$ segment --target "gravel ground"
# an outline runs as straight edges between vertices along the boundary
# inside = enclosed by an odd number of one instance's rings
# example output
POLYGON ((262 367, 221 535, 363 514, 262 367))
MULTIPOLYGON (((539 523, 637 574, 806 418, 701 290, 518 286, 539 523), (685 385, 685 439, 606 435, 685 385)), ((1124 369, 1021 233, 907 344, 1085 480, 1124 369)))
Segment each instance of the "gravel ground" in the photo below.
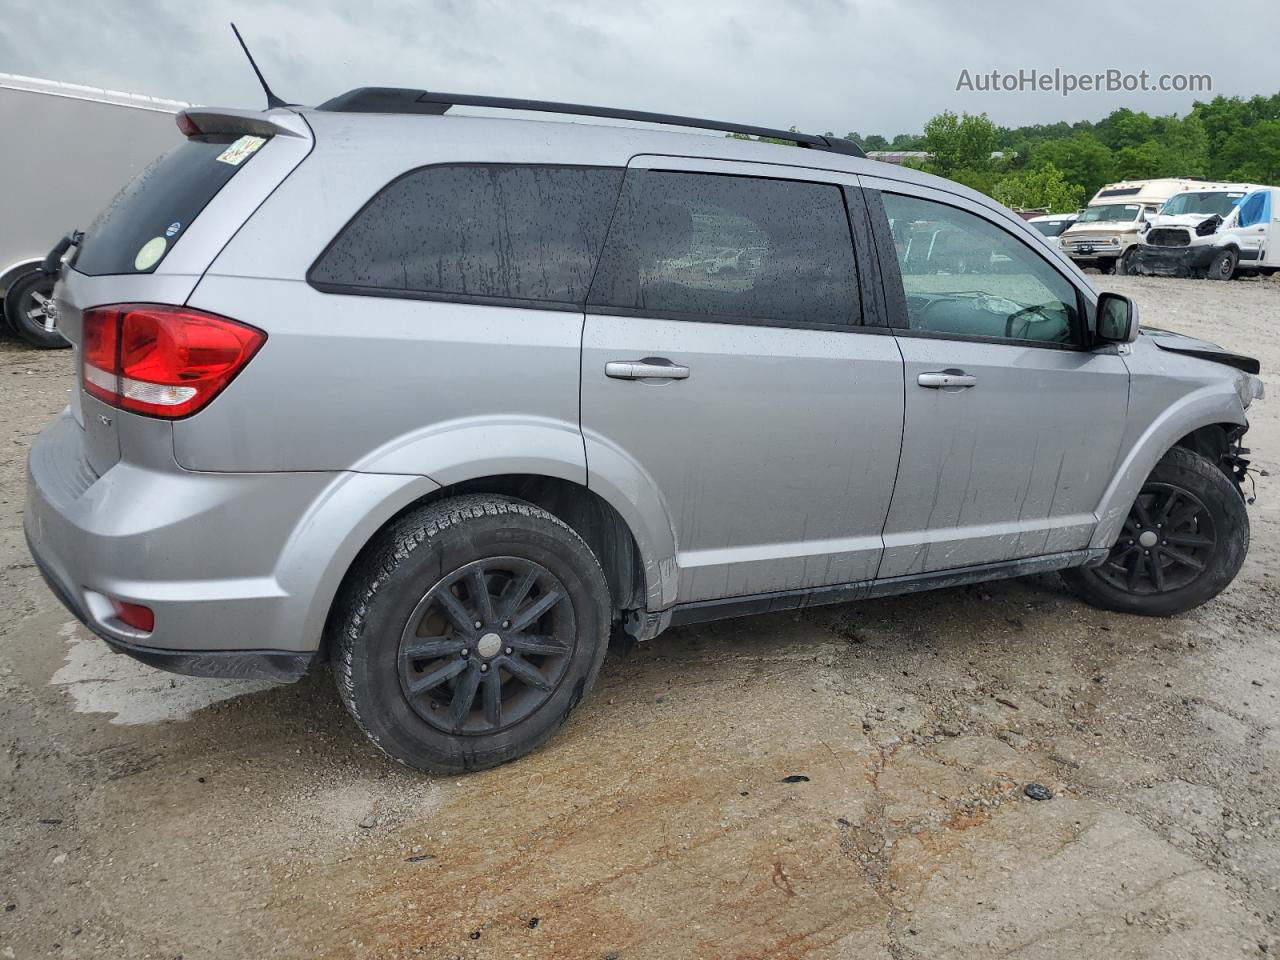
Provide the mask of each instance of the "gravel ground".
MULTIPOLYGON (((1072 601, 1052 576, 674 630, 628 655, 612 655, 593 694, 547 748, 520 763, 463 778, 424 778, 383 762, 338 708, 327 672, 284 687, 174 678, 109 655, 62 611, 31 566, 21 535, 24 455, 33 435, 65 402, 72 382, 66 353, 40 353, 0 343, 0 957, 665 958, 1162 958, 1256 957, 1280 951, 1280 661, 1277 645, 1277 483, 1260 476, 1250 556, 1236 585, 1200 611, 1164 622, 1104 613, 1072 601), (1028 799, 1026 783, 1047 785, 1051 800, 1028 799)), ((1280 366, 1280 282, 1097 278, 1139 299, 1146 322, 1205 337, 1280 366)), ((1275 474, 1280 450, 1280 403, 1258 404, 1249 438, 1259 468, 1275 474)))

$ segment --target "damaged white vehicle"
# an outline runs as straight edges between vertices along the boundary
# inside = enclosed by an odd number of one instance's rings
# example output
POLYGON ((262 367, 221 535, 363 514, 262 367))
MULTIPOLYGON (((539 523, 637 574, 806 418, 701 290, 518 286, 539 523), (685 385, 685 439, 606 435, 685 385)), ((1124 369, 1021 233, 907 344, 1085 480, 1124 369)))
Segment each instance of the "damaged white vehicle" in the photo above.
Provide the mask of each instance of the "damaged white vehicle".
POLYGON ((1255 274, 1271 275, 1280 270, 1280 245, 1273 243, 1271 235, 1280 216, 1280 188, 1240 184, 1228 189, 1188 191, 1172 198, 1152 220, 1151 225, 1143 234, 1133 261, 1133 271, 1143 274, 1159 274, 1228 280, 1237 276, 1255 274))

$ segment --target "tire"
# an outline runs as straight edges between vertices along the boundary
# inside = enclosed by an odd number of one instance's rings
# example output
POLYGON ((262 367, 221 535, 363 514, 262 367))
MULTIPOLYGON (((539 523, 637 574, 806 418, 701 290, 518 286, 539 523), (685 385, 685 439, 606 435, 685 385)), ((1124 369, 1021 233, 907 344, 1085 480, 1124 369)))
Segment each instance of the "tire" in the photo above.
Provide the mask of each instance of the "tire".
POLYGON ((1069 588, 1089 604, 1108 610, 1151 616, 1169 616, 1192 610, 1216 596, 1235 579, 1247 553, 1250 535, 1248 515, 1243 497, 1229 476, 1206 457, 1176 446, 1154 467, 1125 523, 1121 536, 1102 566, 1064 571, 1062 575, 1069 588), (1155 538, 1145 545, 1143 538, 1155 538))
POLYGON ((1104 275, 1110 275, 1115 273, 1117 261, 1114 259, 1105 259, 1097 261, 1097 267, 1100 273, 1104 275))
POLYGON ((1115 271, 1117 275, 1126 276, 1132 276, 1137 274, 1135 266, 1136 256, 1137 252, 1136 247, 1128 249, 1116 263, 1115 271))
POLYGON ((1238 254, 1233 250, 1227 249, 1216 255, 1212 261, 1207 274, 1210 279, 1225 281, 1233 279, 1238 262, 1238 254))
POLYGON ((388 526, 365 551, 349 578, 330 635, 339 696, 357 724, 378 748, 395 760, 423 771, 450 773, 490 768, 530 753, 547 741, 592 686, 606 654, 611 623, 609 589, 595 555, 577 533, 553 515, 527 502, 499 496, 469 494, 414 509, 388 526), (473 584, 484 583, 487 602, 473 584))
POLYGON ((10 285, 4 299, 5 316, 13 332, 32 346, 43 349, 67 348, 71 344, 56 330, 46 330, 43 303, 52 296, 55 279, 38 271, 32 271, 21 276, 10 285))

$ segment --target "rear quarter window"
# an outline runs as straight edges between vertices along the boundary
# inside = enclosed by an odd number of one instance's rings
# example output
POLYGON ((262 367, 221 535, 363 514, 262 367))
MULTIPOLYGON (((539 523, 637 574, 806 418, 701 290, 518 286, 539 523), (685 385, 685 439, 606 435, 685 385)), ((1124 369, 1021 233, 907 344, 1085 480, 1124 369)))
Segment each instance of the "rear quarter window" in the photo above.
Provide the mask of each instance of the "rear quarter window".
POLYGON ((620 168, 528 165, 442 165, 413 170, 384 187, 335 238, 308 272, 308 282, 324 292, 436 299, 509 302, 580 307, 585 301, 596 261, 622 181, 620 168))
POLYGON ((189 139, 153 162, 118 193, 109 206, 100 214, 87 231, 72 265, 77 271, 91 275, 152 273, 204 208, 231 179, 249 163, 266 140, 262 137, 204 136, 189 139))

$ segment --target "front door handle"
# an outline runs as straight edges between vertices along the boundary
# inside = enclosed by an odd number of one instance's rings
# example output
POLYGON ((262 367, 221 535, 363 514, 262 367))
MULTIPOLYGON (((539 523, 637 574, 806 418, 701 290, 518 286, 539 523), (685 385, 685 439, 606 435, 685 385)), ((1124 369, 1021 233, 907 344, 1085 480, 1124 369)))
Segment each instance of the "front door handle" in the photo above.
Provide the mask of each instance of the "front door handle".
POLYGON ((958 389, 972 387, 977 384, 977 378, 960 370, 948 370, 918 374, 917 383, 923 387, 938 389, 958 389))
POLYGON ((605 364, 605 373, 608 378, 630 380, 653 379, 671 379, 676 380, 687 379, 691 373, 688 367, 675 364, 664 358, 647 358, 637 361, 610 361, 605 364))

